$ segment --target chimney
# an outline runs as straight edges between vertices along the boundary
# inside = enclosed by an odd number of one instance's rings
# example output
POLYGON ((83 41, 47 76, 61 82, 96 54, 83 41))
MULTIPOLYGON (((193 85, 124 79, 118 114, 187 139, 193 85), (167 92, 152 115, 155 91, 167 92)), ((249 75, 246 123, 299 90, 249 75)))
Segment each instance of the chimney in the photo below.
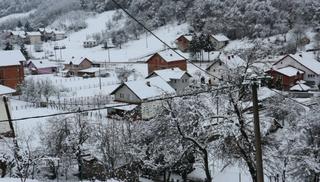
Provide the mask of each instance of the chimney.
POLYGON ((150 81, 147 81, 146 84, 148 87, 151 87, 150 81))

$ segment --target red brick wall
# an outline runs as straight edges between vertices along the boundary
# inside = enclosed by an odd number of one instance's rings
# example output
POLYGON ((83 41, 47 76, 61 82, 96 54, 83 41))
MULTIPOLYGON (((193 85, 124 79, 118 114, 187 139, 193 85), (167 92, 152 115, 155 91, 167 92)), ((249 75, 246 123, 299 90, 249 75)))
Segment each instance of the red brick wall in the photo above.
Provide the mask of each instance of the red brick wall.
POLYGON ((186 71, 187 69, 187 67, 186 60, 179 60, 171 62, 168 63, 164 60, 157 54, 156 54, 153 56, 147 61, 148 65, 148 74, 151 74, 153 71, 158 70, 171 68, 178 67, 182 70, 186 71))
POLYGON ((14 66, 10 66, 0 67, 0 84, 7 86, 11 88, 16 89, 18 84, 20 84, 23 82, 24 78, 24 73, 23 66, 21 65, 18 65, 14 66))

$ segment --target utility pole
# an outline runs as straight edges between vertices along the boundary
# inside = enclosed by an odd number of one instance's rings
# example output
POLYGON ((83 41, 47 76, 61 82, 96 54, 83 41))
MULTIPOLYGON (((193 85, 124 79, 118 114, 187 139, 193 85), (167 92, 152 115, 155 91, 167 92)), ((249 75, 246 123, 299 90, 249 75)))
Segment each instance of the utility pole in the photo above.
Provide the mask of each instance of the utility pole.
POLYGON ((101 80, 101 68, 99 66, 99 85, 100 91, 102 89, 101 80))
POLYGON ((3 96, 3 100, 5 107, 6 112, 9 124, 11 131, 10 137, 11 137, 15 138, 15 134, 14 127, 13 125, 11 116, 8 103, 8 98, 5 96, 3 96))
POLYGON ((257 182, 264 182, 263 165, 262 157, 261 140, 260 126, 259 115, 258 96, 257 90, 258 86, 257 84, 257 80, 253 80, 252 87, 252 99, 253 105, 254 123, 255 142, 256 154, 256 162, 257 172, 256 176, 257 178, 257 182))

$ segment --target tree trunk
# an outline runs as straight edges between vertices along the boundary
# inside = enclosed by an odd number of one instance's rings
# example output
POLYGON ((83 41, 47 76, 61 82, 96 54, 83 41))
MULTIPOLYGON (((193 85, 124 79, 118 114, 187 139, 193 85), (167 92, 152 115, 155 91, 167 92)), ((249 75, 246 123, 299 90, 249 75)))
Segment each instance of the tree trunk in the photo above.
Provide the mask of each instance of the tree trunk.
POLYGON ((206 176, 206 182, 211 182, 212 180, 212 178, 210 172, 208 157, 208 152, 205 150, 203 150, 203 157, 205 170, 206 176))

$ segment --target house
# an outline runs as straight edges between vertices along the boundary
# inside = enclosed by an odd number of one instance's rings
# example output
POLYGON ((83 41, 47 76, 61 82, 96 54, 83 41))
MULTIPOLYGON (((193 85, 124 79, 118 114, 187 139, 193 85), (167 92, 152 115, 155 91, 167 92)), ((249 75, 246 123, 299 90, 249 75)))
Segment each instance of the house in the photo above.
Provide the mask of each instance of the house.
POLYGON ((104 69, 97 67, 91 67, 91 68, 80 70, 78 72, 78 76, 83 77, 92 77, 105 76, 109 74, 107 70, 105 69, 104 69))
POLYGON ((276 70, 272 69, 267 71, 266 73, 270 75, 272 78, 271 82, 273 86, 277 88, 278 89, 289 90, 292 86, 296 84, 297 81, 302 80, 303 80, 304 76, 304 72, 291 66, 287 66, 276 70))
POLYGON ((16 89, 18 85, 22 83, 24 79, 24 75, 23 62, 26 61, 25 58, 21 52, 22 51, 16 50, 13 50, 9 51, 0 51, 0 84, 9 87, 13 89, 16 89))
POLYGON ((171 50, 167 50, 160 52, 156 53, 149 58, 148 58, 146 62, 148 65, 148 74, 150 74, 155 71, 158 70, 164 69, 173 68, 177 67, 184 71, 187 71, 187 60, 171 50))
POLYGON ((10 39, 12 44, 20 44, 25 42, 26 40, 26 33, 23 31, 12 31, 9 33, 10 39))
POLYGON ((182 35, 176 39, 175 42, 177 46, 177 48, 183 52, 187 52, 188 51, 190 46, 190 42, 192 41, 192 35, 182 35))
POLYGON ((49 40, 52 40, 54 36, 54 31, 52 29, 46 28, 40 28, 37 30, 41 33, 41 37, 42 41, 46 41, 45 42, 49 40))
POLYGON ((42 43, 41 37, 41 33, 39 32, 27 32, 26 35, 26 42, 32 45, 38 44, 42 43))
POLYGON ((217 57, 213 58, 213 62, 205 69, 212 75, 210 75, 209 84, 217 85, 218 84, 222 81, 226 80, 228 78, 230 71, 235 70, 241 69, 241 68, 245 67, 246 63, 243 59, 236 55, 230 54, 231 55, 227 55, 225 54, 220 52, 219 54, 215 54, 216 56, 217 57))
POLYGON ((53 40, 55 41, 62 40, 66 38, 65 33, 66 32, 62 31, 54 30, 53 33, 53 40))
POLYGON ((320 85, 320 62, 314 59, 314 55, 312 53, 300 52, 302 53, 293 54, 289 54, 285 56, 283 56, 280 60, 273 64, 272 69, 277 70, 281 68, 287 67, 290 66, 295 68, 304 72, 303 80, 305 80, 307 85, 313 86, 317 86, 320 85))
POLYGON ((218 34, 216 35, 210 35, 210 39, 213 45, 215 50, 219 50, 226 46, 229 43, 230 39, 224 35, 222 34, 218 34))
POLYGON ((90 60, 87 58, 82 57, 80 58, 75 58, 73 57, 71 61, 67 64, 64 64, 64 70, 68 70, 68 71, 70 74, 70 76, 78 75, 78 71, 86 69, 93 67, 94 63, 90 60))
MULTIPOLYGON (((119 86, 110 94, 115 96, 115 101, 123 103, 126 103, 138 106, 138 114, 141 119, 149 119, 156 116, 161 110, 162 103, 160 100, 152 101, 152 99, 160 98, 166 95, 172 95, 176 94, 175 90, 163 79, 157 76, 158 77, 152 77, 144 80, 125 82, 119 86)), ((132 108, 135 109, 137 108, 132 108)))
POLYGON ((47 59, 43 59, 39 60, 30 60, 27 66, 33 75, 34 74, 49 74, 56 73, 58 71, 58 67, 55 63, 50 61, 47 59))
POLYGON ((98 45, 97 41, 93 39, 89 39, 83 42, 83 47, 86 48, 90 48, 94 47, 98 45))
POLYGON ((155 77, 158 76, 166 81, 170 86, 176 90, 177 94, 182 94, 185 89, 185 88, 189 86, 189 81, 192 76, 188 73, 185 71, 183 71, 179 68, 171 68, 169 69, 157 70, 150 74, 147 78, 155 77))

